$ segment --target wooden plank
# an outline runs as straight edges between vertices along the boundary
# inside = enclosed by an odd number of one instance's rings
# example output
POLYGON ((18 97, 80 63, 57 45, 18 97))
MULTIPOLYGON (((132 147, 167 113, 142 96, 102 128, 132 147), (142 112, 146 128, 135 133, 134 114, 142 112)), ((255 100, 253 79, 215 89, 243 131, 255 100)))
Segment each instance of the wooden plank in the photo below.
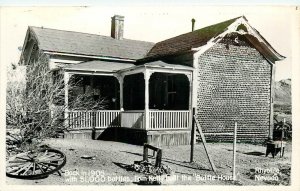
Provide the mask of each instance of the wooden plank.
POLYGON ((213 171, 216 172, 216 169, 214 164, 207 150, 206 145, 206 140, 202 131, 202 129, 200 125, 196 119, 196 117, 197 116, 193 115, 193 118, 196 124, 196 127, 200 134, 202 141, 206 154, 208 158, 213 171))
POLYGON ((75 115, 76 121, 75 128, 78 128, 79 124, 79 119, 80 121, 79 116, 79 114, 77 112, 75 115))
POLYGON ((159 128, 160 122, 160 120, 159 113, 156 112, 155 114, 155 118, 156 122, 155 128, 159 128))
POLYGON ((178 122, 177 124, 178 120, 178 111, 177 113, 176 111, 175 115, 174 119, 175 117, 174 124, 174 128, 178 127, 178 122))
POLYGON ((234 132, 233 141, 233 172, 232 170, 233 176, 233 180, 236 180, 236 144, 237 128, 237 122, 235 122, 234 132))
POLYGON ((144 144, 143 153, 143 161, 148 161, 148 149, 145 145, 147 144, 144 144))
POLYGON ((162 154, 162 150, 160 148, 157 152, 157 154, 155 166, 157 167, 161 167, 162 154))
MULTIPOLYGON (((191 138, 190 143, 191 147, 190 156, 190 162, 193 162, 194 154, 194 147, 195 131, 195 124, 194 120, 196 119, 193 118, 192 126, 191 131, 191 138)), ((193 117, 195 114, 195 108, 193 108, 193 117)))
MULTIPOLYGON (((145 142, 143 149, 143 159, 144 161, 148 161, 148 149, 150 149, 157 153, 156 158, 155 166, 158 167, 162 166, 161 165, 162 155, 162 150, 159 148, 153 146, 146 143, 145 142)), ((162 143, 164 142, 163 138, 161 138, 162 143)))

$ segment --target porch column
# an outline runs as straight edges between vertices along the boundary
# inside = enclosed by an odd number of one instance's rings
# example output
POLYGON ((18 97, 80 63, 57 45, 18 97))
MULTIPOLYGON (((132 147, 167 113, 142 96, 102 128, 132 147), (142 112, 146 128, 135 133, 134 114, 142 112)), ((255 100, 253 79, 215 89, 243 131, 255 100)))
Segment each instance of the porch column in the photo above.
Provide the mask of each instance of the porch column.
MULTIPOLYGON (((187 77, 189 81, 189 109, 190 113, 189 120, 189 125, 192 130, 193 116, 193 83, 194 85, 193 78, 193 74, 186 74, 187 77)), ((193 141, 195 145, 196 142, 196 136, 194 136, 194 140, 193 141)))
POLYGON ((64 116, 65 122, 64 120, 65 127, 68 127, 69 123, 68 125, 68 113, 69 109, 68 111, 69 107, 68 102, 69 100, 68 99, 69 83, 69 82, 71 75, 70 73, 65 71, 64 74, 64 89, 65 93, 64 100, 65 104, 64 102, 64 107, 65 113, 64 111, 64 116))
POLYGON ((124 111, 123 104, 123 87, 124 79, 122 75, 119 80, 120 88, 120 110, 123 111, 124 111))
POLYGON ((68 83, 70 78, 70 76, 69 72, 64 72, 64 85, 65 97, 64 96, 65 103, 65 109, 68 109, 68 93, 69 87, 68 83))
POLYGON ((192 74, 186 74, 187 77, 189 81, 189 109, 192 110, 192 102, 193 88, 193 79, 191 78, 193 78, 192 74))
POLYGON ((149 129, 150 120, 149 113, 149 80, 152 73, 153 72, 151 72, 147 70, 144 71, 145 88, 145 111, 144 109, 145 113, 145 129, 149 129))
POLYGON ((120 111, 124 111, 123 104, 123 91, 124 77, 123 75, 113 75, 118 79, 119 85, 120 93, 119 97, 120 95, 120 101, 119 99, 120 103, 120 111))
POLYGON ((189 121, 189 125, 191 128, 193 117, 193 107, 192 109, 193 105, 192 107, 193 103, 191 102, 193 102, 192 98, 193 92, 193 78, 192 74, 186 74, 187 77, 189 81, 189 108, 190 114, 189 121))

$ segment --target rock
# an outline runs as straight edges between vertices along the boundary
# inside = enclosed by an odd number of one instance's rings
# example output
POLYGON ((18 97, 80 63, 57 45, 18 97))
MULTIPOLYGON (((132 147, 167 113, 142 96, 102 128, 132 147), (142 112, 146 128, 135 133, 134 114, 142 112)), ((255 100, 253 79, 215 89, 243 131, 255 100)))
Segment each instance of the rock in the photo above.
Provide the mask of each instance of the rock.
POLYGON ((84 159, 93 159, 93 156, 86 155, 82 155, 81 158, 84 159))

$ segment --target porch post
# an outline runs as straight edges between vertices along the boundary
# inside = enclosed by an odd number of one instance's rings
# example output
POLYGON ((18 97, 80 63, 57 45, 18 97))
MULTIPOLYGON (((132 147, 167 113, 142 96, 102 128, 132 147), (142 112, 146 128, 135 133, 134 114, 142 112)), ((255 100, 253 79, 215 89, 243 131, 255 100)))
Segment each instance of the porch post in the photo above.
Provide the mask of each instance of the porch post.
MULTIPOLYGON (((189 81, 189 109, 190 113, 189 120, 189 125, 192 131, 191 138, 192 139, 191 142, 192 148, 191 148, 193 151, 193 146, 196 142, 196 136, 194 136, 195 130, 193 127, 194 123, 194 116, 192 116, 196 114, 196 110, 195 106, 193 109, 193 83, 194 85, 193 80, 193 75, 191 74, 186 74, 187 77, 189 81)), ((191 156, 191 161, 193 160, 192 157, 192 153, 191 156)))
POLYGON ((119 86, 120 92, 120 110, 123 111, 124 111, 123 104, 123 90, 124 76, 122 75, 116 75, 114 76, 118 79, 119 83, 120 88, 119 86))
POLYGON ((150 120, 149 113, 149 80, 152 73, 153 72, 151 72, 146 69, 144 72, 145 88, 145 128, 146 130, 149 129, 150 120))
POLYGON ((193 88, 193 83, 192 74, 187 74, 187 77, 189 81, 189 110, 193 111, 192 110, 192 102, 193 88))
POLYGON ((68 123, 68 100, 69 102, 68 98, 69 84, 68 85, 70 78, 70 73, 65 71, 64 74, 64 89, 65 93, 64 100, 65 103, 64 104, 65 109, 64 116, 65 122, 64 120, 65 128, 67 128, 69 124, 68 123))
POLYGON ((193 78, 192 74, 185 74, 187 77, 189 81, 189 105, 188 107, 191 114, 190 113, 189 122, 190 123, 189 126, 191 126, 193 115, 193 111, 192 113, 193 107, 193 78))
POLYGON ((120 86, 120 110, 123 111, 124 110, 123 105, 123 87, 124 79, 121 75, 119 82, 120 86))

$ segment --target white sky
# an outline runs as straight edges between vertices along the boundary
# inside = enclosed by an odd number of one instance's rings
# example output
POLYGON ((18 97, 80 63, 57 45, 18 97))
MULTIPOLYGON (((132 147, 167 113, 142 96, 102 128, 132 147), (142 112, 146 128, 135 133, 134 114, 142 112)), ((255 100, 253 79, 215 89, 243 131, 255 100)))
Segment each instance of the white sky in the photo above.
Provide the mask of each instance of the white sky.
POLYGON ((125 27, 124 38, 156 42, 187 32, 191 31, 191 19, 196 18, 195 30, 197 29, 243 15, 247 18, 250 24, 259 31, 274 48, 281 54, 288 58, 276 64, 276 80, 291 78, 292 68, 292 47, 294 31, 294 22, 300 22, 294 19, 296 8, 291 6, 285 6, 278 7, 270 6, 266 7, 260 6, 246 6, 242 7, 234 6, 206 6, 208 7, 187 5, 175 6, 162 5, 144 6, 136 6, 135 5, 118 7, 114 6, 98 7, 2 7, 0 21, 1 31, 2 65, 18 62, 20 51, 18 51, 18 47, 23 45, 26 32, 28 26, 42 26, 48 28, 52 28, 105 35, 110 36, 111 17, 115 14, 119 14, 125 16, 125 27))

